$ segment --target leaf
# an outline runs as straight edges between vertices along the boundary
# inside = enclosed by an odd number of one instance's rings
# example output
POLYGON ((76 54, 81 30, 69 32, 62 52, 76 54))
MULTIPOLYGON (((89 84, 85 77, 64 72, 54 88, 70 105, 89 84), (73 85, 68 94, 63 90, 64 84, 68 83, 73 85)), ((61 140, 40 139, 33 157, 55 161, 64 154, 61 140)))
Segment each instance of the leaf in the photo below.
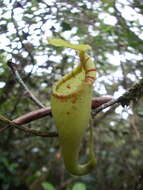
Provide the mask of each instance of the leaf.
POLYGON ((7 24, 1 24, 0 31, 0 33, 6 33, 7 31, 7 24))
POLYGON ((56 190, 54 186, 50 183, 46 182, 43 182, 42 185, 43 189, 46 190, 56 190))
POLYGON ((111 5, 115 2, 112 0, 102 0, 103 3, 106 3, 111 5))
POLYGON ((86 190, 86 188, 85 184, 78 182, 79 183, 75 183, 73 186, 72 190, 86 190))
POLYGON ((11 122, 11 121, 0 114, 0 124, 5 124, 9 125, 11 122))
POLYGON ((64 40, 57 38, 48 38, 48 42, 52 45, 59 47, 67 47, 77 50, 84 51, 92 49, 90 48, 92 47, 86 44, 72 44, 64 40))
POLYGON ((134 150, 131 150, 131 153, 133 157, 137 157, 140 156, 141 153, 140 150, 136 149, 132 149, 134 150))
POLYGON ((63 31, 71 30, 71 28, 70 24, 66 23, 68 22, 63 22, 62 21, 61 26, 63 29, 63 31))
POLYGON ((143 112, 139 112, 138 115, 139 117, 143 117, 143 112))

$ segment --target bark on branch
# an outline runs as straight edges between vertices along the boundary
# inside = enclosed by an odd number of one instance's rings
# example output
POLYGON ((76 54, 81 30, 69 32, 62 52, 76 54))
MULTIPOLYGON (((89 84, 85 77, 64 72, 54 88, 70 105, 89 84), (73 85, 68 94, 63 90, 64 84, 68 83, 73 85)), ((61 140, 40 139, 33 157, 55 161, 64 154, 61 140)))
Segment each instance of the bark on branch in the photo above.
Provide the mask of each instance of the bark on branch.
MULTIPOLYGON (((0 116, 0 121, 5 124, 6 124, 0 131, 1 132, 8 128, 12 126, 18 129, 29 133, 37 136, 48 137, 55 137, 59 135, 55 132, 50 132, 31 129, 30 129, 27 127, 22 126, 22 125, 38 119, 50 115, 48 116, 52 116, 51 109, 50 107, 46 108, 38 101, 30 91, 22 80, 18 72, 12 63, 11 64, 9 63, 11 65, 9 65, 11 69, 17 78, 20 83, 25 89, 29 94, 30 92, 31 97, 34 97, 33 100, 35 103, 39 105, 39 107, 41 107, 43 108, 26 114, 17 118, 12 121, 11 121, 6 118, 2 116, 0 116)), ((94 111, 92 115, 94 117, 104 109, 111 106, 115 104, 120 104, 123 106, 128 106, 132 100, 134 102, 140 99, 143 95, 143 79, 140 79, 140 81, 132 86, 129 90, 126 91, 123 95, 116 99, 114 99, 110 97, 106 97, 94 98, 92 101, 92 108, 94 111)))

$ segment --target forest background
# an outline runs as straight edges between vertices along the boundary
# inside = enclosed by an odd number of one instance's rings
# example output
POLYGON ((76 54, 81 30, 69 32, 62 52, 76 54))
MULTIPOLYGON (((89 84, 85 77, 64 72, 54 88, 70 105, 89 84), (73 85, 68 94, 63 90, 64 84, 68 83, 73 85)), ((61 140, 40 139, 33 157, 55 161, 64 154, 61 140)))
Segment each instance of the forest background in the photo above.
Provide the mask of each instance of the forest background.
MULTIPOLYGON (((16 79, 15 75, 8 66, 7 61, 12 60, 16 65, 17 70, 26 85, 42 104, 46 107, 50 107, 50 101, 51 89, 54 82, 73 68, 78 61, 78 59, 74 51, 67 49, 53 47, 48 44, 47 38, 53 36, 63 38, 73 43, 84 43, 89 44, 92 48, 91 55, 94 59, 97 71, 97 77, 94 87, 94 97, 114 97, 115 99, 119 97, 136 83, 140 81, 143 77, 143 1, 139 0, 77 0, 21 0, 0 0, 0 110, 0 114, 12 120, 32 111, 40 108, 31 100, 30 96, 16 79)), ((109 190, 113 189, 120 190, 143 190, 143 161, 142 157, 143 153, 143 98, 137 98, 127 106, 116 104, 102 111, 95 117, 94 128, 95 153, 97 158, 97 165, 91 174, 81 177, 71 176, 65 169, 60 152, 58 138, 56 137, 44 137, 35 135, 12 127, 8 127, 1 123, 0 128, 0 189, 5 190, 65 190, 109 190)), ((32 129, 54 133, 56 130, 53 120, 50 114, 47 116, 28 123, 22 126, 32 129)), ((86 136, 84 140, 81 152, 82 160, 86 159, 86 148, 88 136, 86 136)))

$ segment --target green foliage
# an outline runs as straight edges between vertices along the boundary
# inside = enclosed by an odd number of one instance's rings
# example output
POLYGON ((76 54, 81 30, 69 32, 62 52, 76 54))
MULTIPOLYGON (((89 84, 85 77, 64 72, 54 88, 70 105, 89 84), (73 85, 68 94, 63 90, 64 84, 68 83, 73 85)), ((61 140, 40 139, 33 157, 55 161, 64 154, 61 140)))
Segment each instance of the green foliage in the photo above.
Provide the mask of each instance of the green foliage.
MULTIPOLYGON (((143 4, 141 0, 128 1, 118 0, 119 1, 105 0, 100 1, 76 0, 48 1, 44 0, 20 1, 9 1, 4 0, 0 2, 0 92, 0 113, 11 120, 31 111, 38 109, 15 79, 15 77, 7 66, 7 60, 12 59, 16 63, 18 71, 26 84, 31 90, 34 95, 46 106, 50 105, 51 88, 55 81, 63 76, 70 71, 74 67, 74 63, 78 62, 74 52, 51 46, 47 43, 47 38, 52 36, 65 39, 76 44, 78 43, 89 44, 92 48, 92 56, 95 62, 97 70, 97 80, 95 84, 94 96, 100 96, 108 95, 117 97, 129 88, 143 76, 143 39, 142 14, 143 4), (127 13, 128 9, 132 12, 127 13)), ((142 157, 143 153, 143 99, 134 101, 131 106, 124 108, 120 106, 113 108, 106 112, 100 113, 96 118, 94 130, 95 152, 97 156, 97 166, 93 172, 87 176, 79 177, 72 176, 65 170, 59 150, 58 140, 55 138, 48 138, 36 137, 13 128, 11 128, 0 133, 0 190, 38 190, 43 189, 52 184, 53 188, 59 190, 71 190, 74 188, 108 190, 114 189, 119 190, 143 190, 143 161, 142 157), (43 187, 43 183, 48 185, 43 187)), ((32 128, 40 130, 55 131, 55 126, 52 117, 49 116, 27 124, 26 126, 32 128)), ((81 161, 86 162, 86 147, 88 136, 86 136, 81 149, 81 161)), ((0 130, 6 125, 1 123, 0 130)))
POLYGON ((82 183, 75 183, 72 188, 72 190, 86 190, 86 185, 82 183))
POLYGON ((10 161, 8 157, 9 155, 6 151, 5 153, 1 153, 0 162, 0 179, 1 189, 6 190, 10 189, 12 187, 18 187, 21 183, 17 176, 17 172, 16 170, 18 166, 18 164, 10 161))
POLYGON ((71 30, 73 28, 70 26, 71 25, 66 22, 62 22, 61 25, 61 26, 63 29, 63 31, 71 30))
POLYGON ((56 190, 54 186, 50 183, 46 182, 43 182, 42 185, 43 189, 46 190, 56 190))

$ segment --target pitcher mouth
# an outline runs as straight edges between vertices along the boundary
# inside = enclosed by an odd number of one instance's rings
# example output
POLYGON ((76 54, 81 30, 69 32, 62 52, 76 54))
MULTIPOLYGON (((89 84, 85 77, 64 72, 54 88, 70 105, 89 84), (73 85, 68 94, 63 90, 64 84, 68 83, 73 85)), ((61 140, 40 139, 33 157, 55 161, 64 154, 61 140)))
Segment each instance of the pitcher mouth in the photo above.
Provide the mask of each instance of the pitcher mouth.
POLYGON ((96 79, 95 76, 96 68, 95 70, 94 64, 90 64, 92 63, 90 57, 82 51, 79 53, 80 62, 78 66, 69 73, 66 75, 56 83, 55 84, 53 87, 53 96, 57 97, 58 98, 63 99, 67 98, 74 97, 80 94, 84 87, 84 85, 92 85, 96 79))
POLYGON ((80 94, 82 90, 84 81, 85 81, 85 71, 81 64, 79 65, 72 71, 66 75, 56 83, 55 84, 53 87, 53 96, 54 96, 61 99, 69 98, 74 97, 80 94))

